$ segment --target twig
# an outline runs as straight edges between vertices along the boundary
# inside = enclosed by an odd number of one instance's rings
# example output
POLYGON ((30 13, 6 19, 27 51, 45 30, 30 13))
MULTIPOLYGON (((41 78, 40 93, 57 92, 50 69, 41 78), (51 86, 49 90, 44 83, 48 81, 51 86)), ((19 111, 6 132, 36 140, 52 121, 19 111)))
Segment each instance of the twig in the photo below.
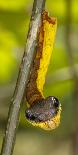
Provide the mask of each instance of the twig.
POLYGON ((13 82, 9 84, 4 86, 0 86, 0 102, 2 100, 6 100, 7 99, 13 95, 13 93, 15 86, 15 82, 13 80, 13 82))
MULTIPOLYGON (((59 82, 61 82, 73 79, 73 76, 71 72, 69 72, 70 68, 71 67, 66 67, 59 69, 48 75, 47 74, 46 80, 46 84, 51 85, 53 85, 59 82)), ((14 88, 15 84, 14 82, 6 86, 2 86, 0 89, 0 101, 5 102, 7 98, 8 101, 8 98, 11 98, 11 96, 13 93, 14 88)), ((78 64, 76 64, 74 65, 77 75, 78 78, 78 64)))
POLYGON ((68 57, 68 62, 70 67, 71 67, 69 71, 70 71, 73 76, 73 79, 76 80, 77 78, 77 74, 75 69, 75 65, 74 52, 73 53, 74 50, 72 44, 71 28, 72 23, 72 19, 71 6, 72 3, 71 0, 67 1, 69 0, 66 0, 66 8, 67 6, 66 11, 66 32, 65 33, 66 37, 65 35, 66 40, 64 41, 66 41, 66 45, 68 57))
POLYGON ((21 65, 16 86, 15 90, 11 103, 10 110, 9 108, 8 120, 5 136, 3 142, 2 148, 1 155, 11 155, 13 151, 15 140, 16 135, 16 131, 19 121, 20 106, 23 98, 24 92, 28 79, 31 65, 34 57, 34 53, 37 42, 37 33, 41 20, 41 14, 43 10, 45 4, 45 0, 34 0, 33 8, 32 12, 32 16, 31 17, 29 30, 26 43, 25 50, 21 65))
MULTIPOLYGON (((56 84, 58 82, 63 82, 64 81, 73 79, 73 76, 71 72, 69 72, 70 68, 71 67, 65 67, 63 68, 62 68, 58 70, 57 70, 53 73, 47 76, 46 80, 46 84, 51 85, 56 84)), ((77 75, 78 78, 78 64, 75 64, 75 67, 74 65, 77 75)))
POLYGON ((67 16, 66 20, 67 18, 66 27, 66 40, 68 55, 68 60, 71 67, 71 72, 73 76, 74 84, 73 98, 74 108, 73 112, 74 118, 74 129, 75 129, 73 134, 72 141, 72 145, 71 150, 72 150, 71 154, 76 155, 78 155, 78 79, 77 72, 75 67, 74 54, 74 50, 72 45, 73 43, 73 41, 71 41, 71 33, 72 17, 72 2, 73 1, 69 0, 70 1, 66 0, 67 4, 67 16))

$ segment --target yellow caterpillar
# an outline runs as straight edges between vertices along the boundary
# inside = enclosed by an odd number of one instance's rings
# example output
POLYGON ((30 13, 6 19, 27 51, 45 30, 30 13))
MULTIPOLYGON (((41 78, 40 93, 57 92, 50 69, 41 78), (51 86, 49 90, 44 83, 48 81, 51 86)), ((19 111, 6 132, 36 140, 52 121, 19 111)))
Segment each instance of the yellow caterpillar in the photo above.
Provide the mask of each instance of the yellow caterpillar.
POLYGON ((50 96, 46 98, 44 98, 43 93, 43 87, 45 82, 45 78, 50 60, 51 55, 53 47, 56 30, 57 26, 57 22, 56 18, 51 18, 49 17, 47 12, 45 10, 42 14, 42 18, 41 27, 39 28, 38 39, 38 45, 36 51, 36 55, 34 59, 34 61, 31 68, 31 72, 30 76, 26 90, 26 96, 27 102, 28 102, 30 106, 26 111, 26 117, 30 123, 31 123, 35 126, 41 127, 42 128, 46 130, 50 130, 55 128, 59 125, 60 121, 61 105, 57 98, 53 97, 55 96, 50 96))

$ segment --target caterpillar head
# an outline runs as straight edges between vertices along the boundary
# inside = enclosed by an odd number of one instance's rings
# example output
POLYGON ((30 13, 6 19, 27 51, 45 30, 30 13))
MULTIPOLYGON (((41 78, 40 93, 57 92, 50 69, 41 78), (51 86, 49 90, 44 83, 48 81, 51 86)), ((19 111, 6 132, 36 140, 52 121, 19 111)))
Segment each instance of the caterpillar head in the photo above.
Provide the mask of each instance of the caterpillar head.
POLYGON ((26 117, 29 121, 30 122, 35 126, 41 127, 42 128, 46 130, 51 130, 55 128, 59 125, 60 121, 61 105, 57 98, 53 97, 54 96, 50 96, 45 99, 43 99, 33 104, 31 107, 27 109, 25 113, 26 115, 26 117))

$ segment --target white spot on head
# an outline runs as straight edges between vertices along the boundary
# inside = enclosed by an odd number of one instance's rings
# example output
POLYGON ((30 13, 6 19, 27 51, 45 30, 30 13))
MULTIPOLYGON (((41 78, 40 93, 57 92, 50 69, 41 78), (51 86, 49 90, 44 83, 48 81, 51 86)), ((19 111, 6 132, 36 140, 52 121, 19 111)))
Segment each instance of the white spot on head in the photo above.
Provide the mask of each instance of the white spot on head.
POLYGON ((51 97, 52 101, 54 100, 54 97, 51 97))

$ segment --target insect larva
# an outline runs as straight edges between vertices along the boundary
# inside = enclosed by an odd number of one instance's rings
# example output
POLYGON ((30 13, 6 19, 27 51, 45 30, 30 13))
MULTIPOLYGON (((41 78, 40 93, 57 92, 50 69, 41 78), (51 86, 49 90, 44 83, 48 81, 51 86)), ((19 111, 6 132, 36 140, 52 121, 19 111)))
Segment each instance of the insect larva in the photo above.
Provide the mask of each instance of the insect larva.
POLYGON ((42 19, 41 26, 39 29, 38 38, 38 44, 35 58, 31 68, 31 72, 30 76, 26 90, 26 96, 27 102, 28 102, 30 106, 26 111, 26 117, 34 126, 38 126, 46 130, 50 130, 55 128, 59 125, 60 121, 61 105, 57 98, 52 96, 50 96, 46 98, 44 98, 43 93, 43 87, 45 82, 45 78, 50 60, 51 55, 53 47, 56 30, 57 25, 57 21, 56 18, 51 18, 49 17, 47 12, 45 10, 42 15, 42 19))

